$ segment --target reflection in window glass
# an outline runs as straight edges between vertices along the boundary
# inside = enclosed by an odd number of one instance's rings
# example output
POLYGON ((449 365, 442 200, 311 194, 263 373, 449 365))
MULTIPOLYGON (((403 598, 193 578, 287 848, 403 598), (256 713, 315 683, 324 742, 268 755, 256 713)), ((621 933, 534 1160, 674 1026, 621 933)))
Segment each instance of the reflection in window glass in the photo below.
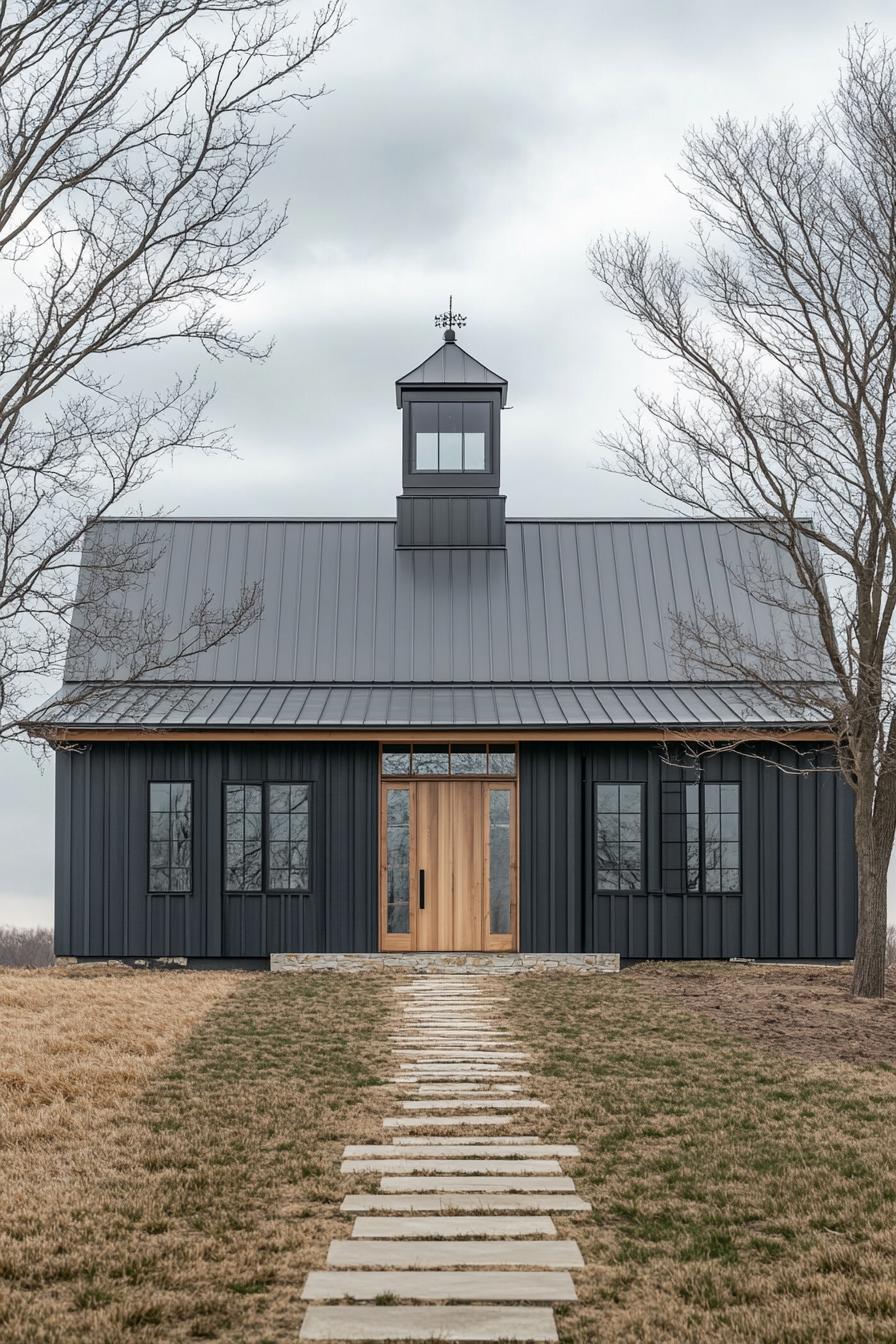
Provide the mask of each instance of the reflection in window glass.
POLYGON ((686 890, 693 892, 700 891, 700 850, 699 783, 685 784, 685 818, 686 890))
POLYGON ((451 773, 455 775, 485 775, 487 771, 487 755, 485 750, 451 747, 451 773))
POLYGON ((731 892, 740 890, 741 881, 740 872, 739 784, 704 783, 703 788, 703 851, 705 891, 731 892))
POLYGON ((410 775, 410 746, 399 746, 382 752, 382 771, 384 775, 410 775))
POLYGON ((447 747, 439 746, 432 748, 413 749, 413 770, 415 774, 424 775, 438 775, 449 774, 449 755, 447 747))
POLYGON ((304 784, 268 784, 268 889, 278 891, 307 891, 309 887, 309 786, 304 784))
POLYGON ((510 848, 511 794, 508 788, 491 788, 489 792, 489 908, 490 930, 492 934, 508 934, 510 930, 511 894, 510 848))
POLYGON ((464 472, 482 472, 488 469, 487 442, 490 426, 491 406, 484 402, 412 402, 411 407, 411 430, 413 445, 414 466, 417 471, 464 472))
POLYGON ((439 470, 459 472, 463 470, 463 434, 453 432, 447 433, 440 430, 439 437, 439 470))
POLYGON ((386 815, 386 856, 387 878, 386 903, 386 927, 388 933, 405 934, 410 931, 409 880, 410 797, 408 788, 391 788, 387 790, 386 815))
POLYGON ((516 754, 514 749, 506 749, 492 746, 489 750, 489 773, 494 775, 511 776, 515 775, 516 754))
POLYGON ((246 785, 225 785, 225 890, 233 892, 260 892, 262 888, 262 790, 260 784, 246 785))
POLYGON ((415 462, 417 470, 426 471, 437 471, 439 467, 439 438, 438 433, 424 432, 418 432, 416 436, 416 453, 415 462))
POLYGON ((156 893, 189 893, 192 888, 192 784, 186 781, 160 783, 151 782, 149 786, 150 824, 148 891, 156 893))
POLYGON ((486 466, 485 459, 485 434, 465 432, 463 450, 464 454, 463 467, 465 471, 484 471, 486 466))
POLYGON ((642 790, 641 784, 597 784, 595 788, 595 881, 598 890, 621 891, 638 891, 643 889, 642 872, 642 790))

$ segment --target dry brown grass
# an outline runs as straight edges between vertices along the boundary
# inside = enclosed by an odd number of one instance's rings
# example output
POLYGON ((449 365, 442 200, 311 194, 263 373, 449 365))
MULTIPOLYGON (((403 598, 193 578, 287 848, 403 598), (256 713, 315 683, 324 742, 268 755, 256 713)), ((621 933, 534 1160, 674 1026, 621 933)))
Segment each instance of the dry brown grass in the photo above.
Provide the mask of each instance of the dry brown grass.
POLYGON ((48 972, 0 975, 4 1094, 0 1240, 0 1339, 11 1344, 208 1339, 257 1341, 295 1339, 301 1315, 299 1295, 307 1268, 323 1264, 329 1238, 345 1225, 336 1212, 346 1185, 338 1164, 343 1142, 380 1135, 383 1110, 375 1064, 382 1007, 377 987, 341 977, 254 976, 136 972, 93 974, 48 972))
MULTIPOLYGON (((844 976, 820 970, 807 977, 741 966, 722 970, 680 967, 668 974, 646 970, 610 977, 555 977, 512 984, 512 1018, 540 1056, 538 1092, 552 1102, 551 1137, 580 1143, 584 1158, 571 1171, 594 1213, 580 1219, 556 1219, 564 1234, 579 1238, 587 1268, 576 1275, 581 1303, 558 1313, 562 1341, 686 1341, 691 1344, 755 1341, 759 1344, 841 1344, 896 1339, 896 1074, 893 1063, 876 1058, 844 1063, 842 1012, 867 1043, 890 1008, 849 1004, 844 976), (693 1002, 681 990, 691 971, 711 986, 693 1002), (761 1044, 762 1000, 774 1032, 772 1044, 761 1044), (828 1059, 822 1048, 825 1013, 834 1042, 828 1059), (748 1040, 738 1033, 736 1019, 743 1004, 748 1040), (830 976, 824 994, 815 978, 830 976), (786 1013, 777 999, 789 994, 786 1013)), ((896 1059, 896 1041, 890 1036, 890 1060, 896 1059)))

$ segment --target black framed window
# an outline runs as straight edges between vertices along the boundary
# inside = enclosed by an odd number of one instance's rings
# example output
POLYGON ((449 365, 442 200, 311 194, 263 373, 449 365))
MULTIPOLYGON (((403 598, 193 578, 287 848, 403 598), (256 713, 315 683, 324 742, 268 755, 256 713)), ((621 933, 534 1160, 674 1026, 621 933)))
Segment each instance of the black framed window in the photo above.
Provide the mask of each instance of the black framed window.
POLYGON ((740 783, 694 782, 683 785, 684 802, 683 815, 684 871, 685 889, 690 892, 737 892, 741 890, 741 854, 740 783))
POLYGON ((639 783, 613 784, 595 784, 594 803, 595 886, 598 891, 643 891, 643 785, 639 783))
POLYGON ((411 429, 415 471, 463 473, 488 471, 489 467, 490 402, 442 402, 411 402, 411 429))
POLYGON ((267 855, 268 871, 268 889, 278 891, 308 891, 310 884, 310 836, 309 832, 310 790, 308 784, 270 784, 266 786, 268 795, 267 819, 268 829, 267 855))
POLYGON ((192 783, 188 781, 149 782, 149 829, 148 890, 152 893, 186 894, 192 892, 192 848, 193 828, 192 783))
POLYGON ((311 786, 307 784, 272 783, 224 784, 224 805, 225 889, 231 893, 291 892, 308 893, 311 883, 311 786))

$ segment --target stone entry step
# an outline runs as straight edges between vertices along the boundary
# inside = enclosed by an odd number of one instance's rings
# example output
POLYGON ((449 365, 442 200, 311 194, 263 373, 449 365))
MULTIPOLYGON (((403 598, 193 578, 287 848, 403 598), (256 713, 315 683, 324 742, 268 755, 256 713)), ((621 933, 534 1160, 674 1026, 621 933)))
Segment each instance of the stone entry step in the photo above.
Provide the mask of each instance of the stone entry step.
POLYGON ((459 1240, 378 1240, 368 1243, 359 1239, 331 1241, 326 1264, 332 1268, 388 1268, 413 1269, 475 1266, 567 1269, 583 1267, 583 1259, 575 1241, 459 1240))
POLYGON ((495 1110, 499 1106, 503 1109, 532 1109, 547 1110, 550 1106, 544 1102, 528 1098, 503 1097, 499 1095, 491 1098, 439 1098, 402 1101, 402 1108, 409 1111, 431 1109, 441 1106, 451 1109, 482 1109, 495 1110))
POLYGON ((543 1142, 540 1136, 527 1134, 507 1136, 473 1136, 469 1135, 451 1136, 393 1136, 390 1142, 390 1147, 399 1147, 424 1143, 436 1145, 471 1144, 537 1144, 543 1142))
POLYGON ((425 1192, 409 1193, 364 1193, 345 1196, 340 1207, 343 1213, 399 1213, 422 1214, 490 1212, 539 1213, 574 1213, 591 1211, 591 1203, 574 1194, 562 1192, 533 1193, 492 1191, 488 1192, 451 1191, 425 1192))
POLYGON ((308 1274, 301 1295, 303 1300, 331 1301, 348 1298, 358 1301, 371 1301, 389 1295, 415 1301, 520 1302, 549 1301, 577 1301, 577 1293, 569 1272, 525 1271, 428 1271, 406 1270, 377 1271, 347 1270, 343 1271, 313 1271, 308 1274))
POLYGON ((463 1341, 498 1341, 555 1344, 558 1339, 552 1310, 543 1308, 475 1307, 326 1307, 314 1306, 307 1309, 299 1339, 318 1341, 463 1341))
POLYGON ((544 1216, 503 1216, 499 1215, 467 1216, 411 1216, 402 1217, 378 1216, 360 1216, 355 1219, 351 1234, 353 1238, 375 1239, 380 1238, 392 1240, 399 1238, 486 1238, 556 1237, 557 1231, 552 1218, 544 1216))

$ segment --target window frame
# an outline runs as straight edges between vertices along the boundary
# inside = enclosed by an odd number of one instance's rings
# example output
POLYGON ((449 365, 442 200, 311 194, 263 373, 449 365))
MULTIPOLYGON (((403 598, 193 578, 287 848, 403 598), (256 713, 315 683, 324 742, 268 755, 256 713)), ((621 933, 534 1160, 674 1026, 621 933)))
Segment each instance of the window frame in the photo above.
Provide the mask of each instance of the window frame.
MULTIPOLYGON (((591 836, 592 889, 594 894, 600 896, 621 896, 644 895, 648 892, 647 873, 647 815, 646 811, 647 787, 646 781, 594 779, 592 783, 591 836), (599 887, 598 882, 598 874, 601 869, 597 862, 598 803, 598 787, 610 785, 616 787, 638 787, 640 794, 640 886, 631 888, 613 887, 599 887)), ((617 811, 616 815, 623 815, 617 811)))
MULTIPOLYGON (((193 778, 179 779, 148 779, 146 794, 146 839, 145 856, 146 890, 148 896, 175 896, 186 897, 193 896, 195 891, 195 838, 196 824, 195 801, 195 786, 193 778), (172 890, 170 886, 163 889, 154 889, 151 885, 150 876, 152 869, 151 859, 152 829, 152 785, 165 785, 169 787, 174 784, 188 784, 190 791, 190 812, 191 822, 190 843, 189 888, 184 891, 172 890)), ((171 869, 173 865, 169 861, 167 868, 170 876, 171 869)), ((165 843, 171 844, 170 839, 165 843)))
MULTIPOLYGON (((698 787, 699 862, 699 884, 696 892, 689 887, 686 849, 687 841, 683 840, 685 849, 683 866, 685 894, 690 895, 730 896, 743 894, 743 793, 741 780, 707 780, 701 776, 700 780, 682 781, 683 792, 689 785, 698 787), (705 787, 707 783, 711 786, 731 786, 737 788, 737 807, 734 813, 738 819, 737 858, 738 884, 736 888, 708 888, 706 882, 706 818, 705 787)), ((683 793, 682 819, 687 817, 686 792, 683 793)), ((718 816, 727 815, 719 811, 718 816)), ((725 871, 720 865, 719 872, 725 871)), ((720 836, 719 843, 723 843, 720 836)))
POLYGON ((225 896, 283 896, 307 897, 313 894, 315 871, 315 846, 313 834, 313 818, 315 811, 314 782, 305 780, 262 780, 254 779, 226 779, 221 782, 221 887, 225 896), (269 789, 273 787, 304 787, 308 793, 308 883, 306 888, 290 888, 271 886, 268 848, 270 844, 269 807, 269 789), (261 787, 261 889, 249 890, 228 887, 227 882, 227 863, 226 856, 227 834, 227 791, 228 787, 261 787))

